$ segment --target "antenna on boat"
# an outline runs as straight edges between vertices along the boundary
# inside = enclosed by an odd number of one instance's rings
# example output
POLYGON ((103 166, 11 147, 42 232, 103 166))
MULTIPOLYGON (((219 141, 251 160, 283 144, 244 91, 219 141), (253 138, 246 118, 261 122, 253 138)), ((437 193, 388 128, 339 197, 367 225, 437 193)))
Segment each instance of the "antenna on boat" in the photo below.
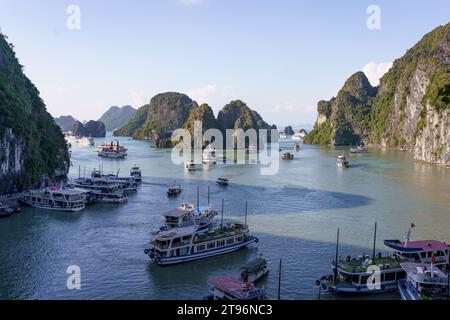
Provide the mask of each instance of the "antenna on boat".
POLYGON ((338 265, 339 249, 339 245, 340 229, 338 229, 337 234, 336 251, 335 265, 334 272, 334 281, 335 285, 337 283, 338 269, 338 265))
POLYGON ((281 300, 281 284, 282 268, 282 260, 280 257, 279 265, 279 269, 278 286, 278 300, 281 300))
POLYGON ((221 227, 223 230, 224 215, 224 199, 222 199, 222 204, 221 219, 221 227))
POLYGON ((246 201, 245 217, 245 228, 248 228, 247 222, 248 208, 248 201, 246 201))
POLYGON ((376 247, 377 231, 377 222, 375 222, 374 237, 373 249, 372 262, 374 264, 376 252, 376 247))

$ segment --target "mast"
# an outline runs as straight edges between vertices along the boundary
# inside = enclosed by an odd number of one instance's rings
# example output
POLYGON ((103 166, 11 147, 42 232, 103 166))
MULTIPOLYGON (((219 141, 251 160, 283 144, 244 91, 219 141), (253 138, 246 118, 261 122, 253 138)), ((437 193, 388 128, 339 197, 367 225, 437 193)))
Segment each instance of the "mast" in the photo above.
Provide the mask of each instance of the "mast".
POLYGON ((210 197, 210 187, 208 184, 208 206, 210 207, 211 206, 210 197))
POLYGON ((279 266, 279 270, 278 285, 278 300, 281 300, 281 283, 282 267, 282 259, 280 258, 279 266))
POLYGON ((221 219, 221 227, 223 230, 224 215, 224 199, 222 199, 222 204, 221 219))
POLYGON ((246 230, 248 227, 247 223, 248 209, 248 201, 246 201, 245 217, 245 225, 244 223, 246 230))
POLYGON ((377 222, 375 222, 374 240, 373 247, 372 263, 374 263, 375 259, 376 251, 376 247, 377 231, 377 222))
POLYGON ((334 274, 334 282, 336 285, 337 280, 338 270, 338 266, 339 248, 339 243, 340 229, 338 229, 337 234, 336 251, 335 263, 334 274))

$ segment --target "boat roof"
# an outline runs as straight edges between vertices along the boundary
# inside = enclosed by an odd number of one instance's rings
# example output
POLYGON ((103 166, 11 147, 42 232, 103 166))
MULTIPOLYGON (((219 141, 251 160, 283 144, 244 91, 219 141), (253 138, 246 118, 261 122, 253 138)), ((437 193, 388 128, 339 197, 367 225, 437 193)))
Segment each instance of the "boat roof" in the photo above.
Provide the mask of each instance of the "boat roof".
POLYGON ((239 299, 243 299, 246 297, 243 293, 242 288, 244 284, 245 283, 240 280, 236 279, 230 276, 221 276, 210 280, 208 280, 208 284, 213 287, 223 291, 238 298, 239 299))
POLYGON ((385 240, 384 242, 386 246, 398 251, 407 253, 422 252, 427 252, 441 250, 450 250, 450 245, 445 242, 436 240, 429 240, 411 241, 407 243, 396 240, 385 240))
POLYGON ((241 268, 241 270, 245 270, 249 272, 255 272, 261 269, 266 265, 267 265, 267 261, 265 259, 261 258, 257 258, 252 261, 248 263, 248 264, 241 268))
POLYGON ((156 239, 159 240, 165 241, 175 237, 180 237, 188 235, 193 234, 197 231, 198 227, 196 226, 185 226, 187 227, 176 228, 165 231, 161 231, 156 235, 156 239))
POLYGON ((70 195, 77 195, 85 193, 79 190, 71 189, 56 189, 46 188, 48 189, 38 190, 32 190, 29 192, 34 193, 50 192, 60 194, 72 196, 70 195))
POLYGON ((447 274, 446 274, 436 266, 432 268, 430 264, 416 263, 402 263, 401 266, 415 281, 424 283, 429 282, 439 283, 447 285, 447 274))

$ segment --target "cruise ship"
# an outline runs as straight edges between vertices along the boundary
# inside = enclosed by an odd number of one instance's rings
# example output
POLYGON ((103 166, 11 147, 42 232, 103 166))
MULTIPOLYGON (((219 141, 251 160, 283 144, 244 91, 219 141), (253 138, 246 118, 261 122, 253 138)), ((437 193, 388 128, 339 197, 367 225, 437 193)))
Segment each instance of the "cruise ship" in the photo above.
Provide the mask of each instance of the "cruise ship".
POLYGON ((86 193, 78 190, 74 190, 62 188, 60 189, 44 188, 46 189, 34 190, 28 191, 19 201, 23 203, 36 208, 59 211, 76 212, 83 210, 85 207, 86 193))
POLYGON ((112 142, 110 144, 106 143, 99 146, 98 149, 98 156, 107 158, 122 159, 126 157, 127 155, 127 149, 119 144, 119 141, 116 141, 116 143, 112 142))

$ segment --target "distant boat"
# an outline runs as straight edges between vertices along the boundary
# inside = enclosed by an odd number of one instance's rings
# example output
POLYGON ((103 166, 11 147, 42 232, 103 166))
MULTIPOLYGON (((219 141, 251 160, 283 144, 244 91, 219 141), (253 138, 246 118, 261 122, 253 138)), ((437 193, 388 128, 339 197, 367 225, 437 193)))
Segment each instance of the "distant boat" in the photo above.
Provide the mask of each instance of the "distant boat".
POLYGON ((131 177, 135 179, 136 182, 142 182, 142 173, 140 168, 139 167, 135 165, 130 171, 130 173, 131 177))
POLYGON ((279 135, 279 139, 283 140, 287 139, 287 135, 284 133, 280 133, 279 135))
POLYGON ((293 146, 293 148, 295 151, 299 151, 301 148, 301 147, 299 143, 295 143, 293 146))
POLYGON ((125 147, 120 145, 118 140, 117 139, 116 143, 112 142, 109 144, 106 143, 99 146, 98 149, 98 156, 107 158, 122 159, 126 157, 127 155, 127 151, 128 151, 125 147))
POLYGON ((217 160, 216 155, 216 149, 212 148, 209 144, 203 152, 202 157, 202 159, 204 164, 216 164, 217 160))
POLYGON ((189 160, 191 161, 186 161, 185 164, 185 170, 189 172, 197 171, 196 170, 196 165, 194 161, 195 160, 189 160))
POLYGON ((290 152, 285 152, 282 157, 283 160, 293 160, 294 158, 294 154, 293 154, 290 152))
POLYGON ((15 213, 19 211, 21 211, 17 208, 11 207, 8 205, 0 203, 0 218, 6 218, 11 216, 15 213))
POLYGON ((94 144, 94 139, 91 137, 84 137, 80 139, 79 138, 78 142, 80 145, 85 146, 94 146, 95 142, 94 144))
POLYGON ((362 145, 359 146, 355 148, 351 148, 350 151, 350 153, 355 153, 353 154, 362 153, 368 153, 368 148, 367 148, 362 145))
POLYGON ((182 191, 182 187, 179 185, 171 185, 173 186, 169 186, 167 192, 168 196, 178 196, 182 191))
POLYGON ((212 295, 205 298, 205 300, 248 301, 268 300, 264 289, 255 287, 249 282, 244 282, 238 279, 236 279, 230 276, 221 276, 210 280, 209 279, 208 283, 211 287, 212 295))
POLYGON ((221 186, 228 186, 229 184, 229 180, 227 178, 223 178, 221 177, 217 179, 216 183, 221 186))
POLYGON ((292 140, 300 141, 301 140, 305 137, 305 135, 301 133, 297 133, 292 136, 292 140))
POLYGON ((268 275, 267 261, 261 257, 255 259, 250 262, 246 265, 240 269, 240 279, 244 282, 248 282, 255 283, 261 280, 268 275))
POLYGON ((348 160, 343 153, 342 155, 338 156, 337 159, 337 166, 341 168, 348 168, 350 165, 348 160))

